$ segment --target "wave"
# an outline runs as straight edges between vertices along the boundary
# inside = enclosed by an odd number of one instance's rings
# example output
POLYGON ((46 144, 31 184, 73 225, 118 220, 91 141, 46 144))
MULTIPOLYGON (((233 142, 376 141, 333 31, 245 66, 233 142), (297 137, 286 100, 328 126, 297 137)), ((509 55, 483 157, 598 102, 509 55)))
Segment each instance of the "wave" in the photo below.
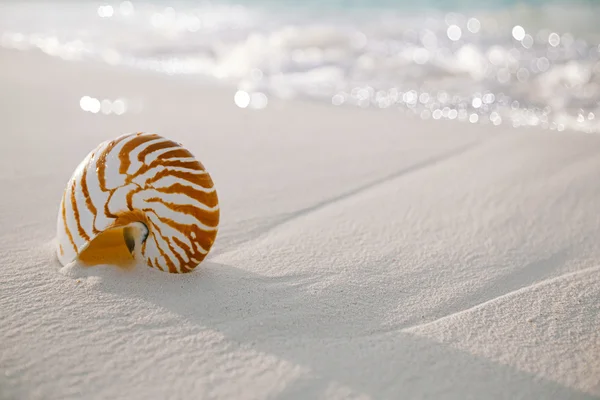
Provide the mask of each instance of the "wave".
POLYGON ((390 5, 390 1, 378 3, 378 7, 322 7, 307 2, 301 7, 294 3, 263 3, 153 2, 135 3, 125 1, 109 4, 79 3, 5 3, 0 6, 0 31, 2 47, 38 50, 68 60, 91 60, 171 74, 184 74, 226 83, 237 89, 234 99, 239 106, 260 108, 266 105, 265 96, 312 99, 339 106, 402 110, 421 118, 446 119, 495 125, 532 126, 559 130, 600 131, 600 29, 596 22, 600 6, 588 3, 513 5, 504 5, 500 8, 454 12, 433 8, 412 9, 404 1, 402 7, 390 5))

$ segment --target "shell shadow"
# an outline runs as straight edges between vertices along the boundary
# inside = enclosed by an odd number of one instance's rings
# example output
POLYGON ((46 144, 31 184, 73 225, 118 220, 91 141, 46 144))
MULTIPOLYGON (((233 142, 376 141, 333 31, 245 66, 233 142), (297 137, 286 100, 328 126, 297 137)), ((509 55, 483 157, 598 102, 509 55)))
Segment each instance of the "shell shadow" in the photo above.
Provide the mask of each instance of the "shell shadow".
POLYGON ((167 274, 144 267, 129 271, 98 267, 88 269, 65 267, 60 272, 75 279, 83 280, 94 289, 129 299, 141 299, 178 315, 201 328, 219 331, 235 346, 245 346, 286 360, 311 370, 308 378, 298 379, 286 387, 276 398, 296 399, 323 397, 335 382, 358 392, 376 398, 434 398, 461 399, 466 397, 483 398, 532 398, 556 398, 589 399, 593 397, 522 371, 397 330, 386 332, 375 304, 361 301, 365 293, 348 288, 312 295, 311 288, 319 280, 315 277, 296 274, 273 277, 260 275, 243 269, 206 260, 195 272, 183 275, 167 274), (372 321, 365 324, 364 314, 373 313, 372 321))

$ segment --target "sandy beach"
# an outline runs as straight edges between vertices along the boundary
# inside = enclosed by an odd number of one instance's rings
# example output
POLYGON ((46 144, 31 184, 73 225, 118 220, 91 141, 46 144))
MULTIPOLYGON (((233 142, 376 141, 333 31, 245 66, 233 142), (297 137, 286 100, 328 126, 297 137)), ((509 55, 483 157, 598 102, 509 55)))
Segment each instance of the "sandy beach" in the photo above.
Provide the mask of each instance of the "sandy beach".
POLYGON ((272 99, 263 110, 240 109, 234 102, 235 89, 200 84, 188 79, 82 62, 68 62, 33 51, 0 50, 0 181, 3 187, 0 211, 0 400, 45 399, 427 399, 600 399, 600 135, 417 119, 399 113, 272 99), (129 272, 110 267, 62 268, 55 255, 56 222, 61 195, 76 165, 99 143, 126 132, 154 132, 182 143, 203 163, 212 176, 219 195, 222 219, 216 243, 206 261, 191 274, 172 275, 141 266, 129 272), (140 107, 120 115, 84 112, 79 105, 83 95, 101 99, 140 99, 140 107))

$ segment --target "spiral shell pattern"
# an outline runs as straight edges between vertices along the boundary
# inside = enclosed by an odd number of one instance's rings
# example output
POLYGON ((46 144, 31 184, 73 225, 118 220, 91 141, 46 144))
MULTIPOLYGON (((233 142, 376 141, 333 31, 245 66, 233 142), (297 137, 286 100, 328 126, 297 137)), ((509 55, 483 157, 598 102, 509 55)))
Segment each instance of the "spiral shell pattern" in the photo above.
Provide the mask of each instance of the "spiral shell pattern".
POLYGON ((186 149, 179 144, 156 134, 146 133, 133 133, 120 136, 113 140, 104 142, 88 154, 75 170, 64 192, 60 205, 57 224, 58 258, 63 265, 72 262, 101 233, 111 229, 142 222, 147 228, 147 234, 138 250, 148 266, 172 273, 186 273, 192 271, 206 257, 216 238, 220 214, 217 194, 210 176, 201 163, 186 149))

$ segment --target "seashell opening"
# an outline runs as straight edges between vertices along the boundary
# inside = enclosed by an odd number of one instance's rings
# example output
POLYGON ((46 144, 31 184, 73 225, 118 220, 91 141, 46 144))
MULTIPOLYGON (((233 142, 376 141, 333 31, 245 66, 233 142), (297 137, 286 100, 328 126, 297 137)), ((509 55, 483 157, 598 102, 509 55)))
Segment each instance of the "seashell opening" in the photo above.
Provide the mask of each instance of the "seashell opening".
POLYGON ((57 225, 58 257, 63 266, 75 260, 86 266, 109 264, 127 268, 141 261, 154 268, 171 273, 184 273, 192 271, 206 257, 216 238, 220 216, 217 195, 211 177, 200 162, 187 150, 177 143, 155 134, 137 133, 123 135, 113 140, 102 143, 85 157, 76 169, 65 190, 61 202, 57 225))
POLYGON ((147 226, 140 222, 136 222, 129 225, 107 229, 99 234, 93 239, 78 253, 78 261, 87 266, 92 266, 104 264, 114 265, 125 269, 133 267, 140 257, 140 250, 142 246, 147 238, 149 232, 147 226))

